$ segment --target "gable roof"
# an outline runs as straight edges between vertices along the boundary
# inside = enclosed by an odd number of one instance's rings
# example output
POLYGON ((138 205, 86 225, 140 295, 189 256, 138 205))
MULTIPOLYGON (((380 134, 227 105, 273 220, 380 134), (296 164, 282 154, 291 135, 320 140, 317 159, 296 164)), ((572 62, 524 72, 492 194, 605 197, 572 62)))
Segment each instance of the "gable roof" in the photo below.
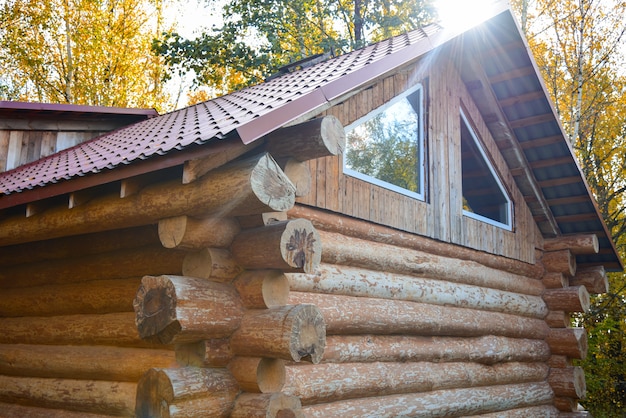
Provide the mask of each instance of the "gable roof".
POLYGON ((208 143, 235 136, 248 144, 289 123, 305 120, 388 73, 454 41, 463 46, 460 56, 463 79, 478 105, 544 237, 578 233, 596 233, 600 242, 600 254, 577 255, 579 265, 603 264, 608 270, 622 270, 622 263, 563 131, 532 56, 510 10, 506 6, 484 23, 463 33, 445 30, 437 25, 407 33, 234 93, 131 125, 0 175, 0 209, 14 206, 147 172, 180 164, 191 157, 183 153, 208 143))

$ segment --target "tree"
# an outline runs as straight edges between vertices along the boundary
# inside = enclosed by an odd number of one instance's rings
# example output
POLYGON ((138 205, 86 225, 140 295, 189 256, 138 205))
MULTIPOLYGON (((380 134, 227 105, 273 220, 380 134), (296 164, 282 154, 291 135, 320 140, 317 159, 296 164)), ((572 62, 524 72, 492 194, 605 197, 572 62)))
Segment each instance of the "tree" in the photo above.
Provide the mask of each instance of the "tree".
POLYGON ((162 31, 161 0, 6 0, 0 7, 0 97, 5 99, 125 107, 154 107, 160 110, 166 106, 167 96, 162 84, 164 60, 151 54, 151 40, 162 31))
MULTIPOLYGON (((519 0, 516 5, 523 14, 523 7, 528 7, 526 26, 528 40, 560 117, 601 211, 616 243, 622 258, 626 258, 626 132, 626 75, 623 71, 626 23, 626 1, 576 0, 561 0, 556 8, 553 0, 519 0)), ((586 370, 587 398, 581 402, 595 417, 626 416, 626 365, 624 361, 626 344, 626 281, 623 273, 610 274, 611 291, 607 294, 593 298, 591 311, 575 320, 588 330, 590 343, 589 356, 581 363, 586 370)))
MULTIPOLYGON (((431 0, 388 0, 382 1, 354 0, 231 0, 225 5, 223 13, 226 17, 222 28, 213 28, 194 39, 185 39, 173 31, 169 33, 161 40, 154 43, 154 50, 165 59, 172 68, 182 73, 194 71, 197 86, 208 86, 218 95, 252 84, 260 82, 277 71, 280 67, 303 58, 322 53, 337 55, 354 49, 373 41, 413 29, 432 20, 434 13, 431 0)), ((214 5, 216 0, 207 0, 207 5, 214 5)))

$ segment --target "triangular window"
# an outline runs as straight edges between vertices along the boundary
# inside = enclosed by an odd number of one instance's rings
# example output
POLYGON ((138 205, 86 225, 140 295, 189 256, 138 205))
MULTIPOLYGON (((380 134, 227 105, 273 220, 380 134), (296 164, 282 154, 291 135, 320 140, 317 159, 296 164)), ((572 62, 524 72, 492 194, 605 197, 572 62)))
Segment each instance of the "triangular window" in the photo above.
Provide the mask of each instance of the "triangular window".
POLYGON ((461 109, 461 140, 463 211, 465 215, 512 231, 512 205, 511 200, 472 128, 461 109))

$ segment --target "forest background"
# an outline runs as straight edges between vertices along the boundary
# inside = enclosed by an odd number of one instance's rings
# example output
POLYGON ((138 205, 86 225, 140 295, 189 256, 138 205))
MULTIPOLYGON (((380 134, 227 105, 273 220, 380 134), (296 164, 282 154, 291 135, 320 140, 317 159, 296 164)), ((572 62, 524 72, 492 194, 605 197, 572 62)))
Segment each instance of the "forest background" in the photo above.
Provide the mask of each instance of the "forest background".
MULTIPOLYGON (((199 0, 216 19, 192 37, 180 34, 186 23, 171 19, 171 11, 184 4, 173 0, 0 0, 0 100, 11 100, 127 107, 155 108, 160 112, 170 111, 184 104, 193 104, 263 80, 284 65, 315 54, 339 55, 373 42, 438 20, 436 0, 199 0)), ((626 0, 513 0, 512 4, 563 125, 622 257, 626 258, 626 0)), ((626 276, 622 273, 609 274, 611 292, 593 298, 591 311, 574 320, 589 331, 589 356, 581 362, 586 372, 587 398, 582 403, 596 417, 626 416, 626 276)), ((458 1, 480 10, 476 2, 458 1)))

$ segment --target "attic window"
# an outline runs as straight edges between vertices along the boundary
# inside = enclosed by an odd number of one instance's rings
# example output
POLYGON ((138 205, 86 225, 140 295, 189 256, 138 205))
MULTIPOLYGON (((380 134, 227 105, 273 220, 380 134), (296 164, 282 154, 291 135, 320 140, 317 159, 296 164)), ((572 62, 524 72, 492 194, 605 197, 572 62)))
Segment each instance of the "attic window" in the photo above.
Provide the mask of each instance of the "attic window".
POLYGON ((461 121, 462 186, 463 200, 463 214, 469 217, 486 222, 512 231, 512 204, 509 196, 502 184, 498 176, 469 123, 467 118, 461 109, 460 117, 461 121))
POLYGON ((344 154, 344 173, 357 178, 400 193, 423 200, 424 196, 424 150, 423 115, 423 88, 418 85, 346 127, 347 139, 347 148, 344 154))

